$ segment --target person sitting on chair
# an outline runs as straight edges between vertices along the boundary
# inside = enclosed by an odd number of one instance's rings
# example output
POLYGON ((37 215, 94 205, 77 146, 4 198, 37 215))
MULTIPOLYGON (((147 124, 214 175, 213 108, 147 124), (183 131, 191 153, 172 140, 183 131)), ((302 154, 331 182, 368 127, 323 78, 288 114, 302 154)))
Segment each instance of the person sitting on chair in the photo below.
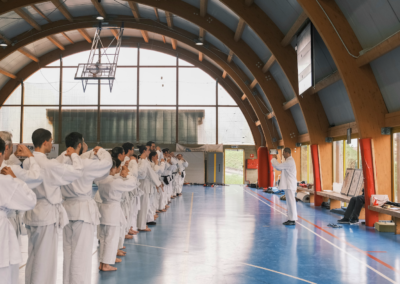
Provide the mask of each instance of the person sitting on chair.
POLYGON ((351 198, 348 206, 342 219, 338 220, 338 223, 345 224, 358 224, 359 222, 359 217, 361 210, 363 207, 365 203, 364 188, 362 190, 362 195, 356 196, 351 198))

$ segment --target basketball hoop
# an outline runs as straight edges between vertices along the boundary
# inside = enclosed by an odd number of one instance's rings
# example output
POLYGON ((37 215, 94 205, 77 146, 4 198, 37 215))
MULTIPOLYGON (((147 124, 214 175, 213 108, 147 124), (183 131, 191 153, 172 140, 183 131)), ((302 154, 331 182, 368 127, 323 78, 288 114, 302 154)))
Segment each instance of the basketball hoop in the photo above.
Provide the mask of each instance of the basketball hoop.
POLYGON ((83 63, 79 64, 75 75, 75 80, 81 80, 84 92, 86 91, 87 85, 97 85, 98 83, 102 85, 109 85, 110 91, 112 93, 113 83, 114 83, 117 66, 124 28, 124 24, 121 25, 110 44, 105 48, 100 37, 102 29, 101 22, 99 26, 96 31, 87 63, 83 63), (116 43, 115 52, 110 52, 109 49, 113 45, 114 41, 116 43))

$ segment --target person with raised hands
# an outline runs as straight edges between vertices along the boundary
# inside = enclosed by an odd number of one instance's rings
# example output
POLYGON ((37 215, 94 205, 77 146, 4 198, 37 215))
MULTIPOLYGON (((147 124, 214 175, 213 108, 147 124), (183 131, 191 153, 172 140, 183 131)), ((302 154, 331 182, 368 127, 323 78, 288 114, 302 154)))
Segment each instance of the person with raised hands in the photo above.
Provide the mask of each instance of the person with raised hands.
MULTIPOLYGON (((81 177, 70 184, 61 186, 61 190, 64 200, 63 205, 68 215, 69 223, 63 228, 63 249, 64 253, 63 274, 63 284, 72 284, 76 283, 87 284, 91 284, 91 274, 93 239, 96 226, 100 224, 100 216, 98 208, 92 197, 92 185, 94 180, 105 178, 108 176, 112 163, 112 159, 110 154, 100 146, 96 146, 93 150, 89 151, 81 133, 73 132, 65 137, 65 141, 66 147, 71 147, 75 149, 81 144, 80 158, 82 159, 83 168, 81 177)), ((63 153, 56 159, 61 163, 72 164, 72 160, 63 153)))
POLYGON ((121 160, 117 159, 113 159, 113 164, 109 172, 108 177, 98 182, 97 181, 99 195, 102 201, 102 202, 99 206, 101 217, 100 219, 99 234, 100 245, 99 250, 99 258, 100 264, 99 269, 103 271, 114 271, 118 268, 111 266, 117 262, 121 262, 121 259, 115 258, 118 251, 120 232, 122 209, 120 204, 123 193, 131 191, 136 187, 135 178, 129 174, 127 167, 121 167, 121 160))
POLYGON ((182 191, 184 182, 186 175, 185 169, 189 166, 189 163, 184 159, 182 154, 178 154, 177 156, 178 162, 177 167, 178 165, 178 170, 177 181, 178 179, 177 186, 177 195, 180 196, 182 195, 182 191))
MULTIPOLYGON (((41 172, 43 183, 33 189, 37 197, 37 203, 34 209, 26 212, 24 218, 28 234, 28 258, 25 273, 25 284, 50 283, 56 283, 57 273, 57 263, 58 243, 59 235, 63 227, 69 223, 67 213, 65 209, 62 205, 62 196, 60 186, 67 185, 82 177, 83 164, 79 154, 82 148, 82 143, 79 143, 75 150, 73 147, 68 147, 64 155, 71 160, 71 164, 61 163, 54 159, 48 159, 46 154, 51 152, 52 146, 52 136, 51 132, 45 129, 36 129, 32 135, 32 139, 35 149, 33 153, 36 161, 41 168, 41 172)), ((31 165, 27 165, 26 169, 29 169, 31 165)))
POLYGON ((140 181, 140 189, 145 193, 141 197, 141 207, 138 216, 138 227, 139 231, 143 231, 147 232, 151 231, 147 225, 147 217, 149 209, 150 201, 149 201, 151 189, 153 185, 158 189, 162 188, 161 187, 161 183, 158 176, 152 168, 148 157, 150 153, 150 146, 143 145, 139 147, 140 157, 138 167, 138 177, 140 181))
MULTIPOLYGON (((1 189, 0 190, 0 274, 0 279, 1 283, 18 284, 19 265, 22 261, 22 257, 19 242, 13 226, 7 217, 7 210, 20 210, 24 211, 33 209, 35 206, 37 201, 35 193, 30 189, 26 183, 16 177, 11 167, 7 167, 2 169, 0 176, 1 189)), ((3 139, 0 138, 0 164, 3 163, 6 145, 3 139)))

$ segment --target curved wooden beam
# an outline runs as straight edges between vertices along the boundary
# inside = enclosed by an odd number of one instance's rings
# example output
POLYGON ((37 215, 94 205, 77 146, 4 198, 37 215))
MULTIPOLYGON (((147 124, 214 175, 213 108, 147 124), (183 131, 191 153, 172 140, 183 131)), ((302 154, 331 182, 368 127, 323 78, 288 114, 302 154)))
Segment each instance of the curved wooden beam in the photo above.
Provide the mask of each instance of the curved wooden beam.
POLYGON ((295 51, 292 46, 282 46, 282 40, 286 37, 276 25, 264 12, 261 8, 256 5, 247 6, 242 0, 219 0, 222 2, 235 13, 246 22, 249 27, 256 33, 272 53, 272 58, 275 58, 277 62, 281 67, 288 80, 297 99, 302 110, 308 130, 310 138, 310 142, 316 144, 321 144, 325 143, 326 133, 329 127, 329 123, 321 103, 317 94, 312 94, 313 98, 298 97, 298 90, 297 56, 295 51))
MULTIPOLYGON (((239 58, 243 62, 253 75, 267 97, 275 113, 285 146, 293 148, 295 147, 298 134, 298 131, 291 113, 284 111, 282 107, 285 99, 280 88, 274 79, 267 79, 268 75, 273 78, 269 72, 265 73, 256 65, 261 62, 255 52, 243 40, 235 41, 234 36, 234 32, 230 30, 227 26, 211 15, 207 14, 204 17, 200 16, 199 9, 185 2, 178 0, 161 1, 141 0, 135 0, 135 2, 160 9, 183 18, 193 23, 202 28, 217 38, 239 58)), ((261 124, 265 118, 260 119, 261 124)), ((251 7, 256 5, 251 5, 251 7)))
POLYGON ((338 6, 334 1, 318 0, 320 1, 297 0, 307 14, 324 41, 337 67, 347 91, 358 127, 360 138, 373 138, 374 161, 375 173, 376 193, 391 196, 391 162, 391 147, 390 136, 386 135, 381 135, 381 127, 385 127, 385 116, 388 112, 378 85, 374 75, 370 66, 359 67, 356 59, 351 56, 349 52, 357 55, 362 48, 355 34, 350 25, 338 6), (331 23, 320 7, 324 9, 338 32, 344 43, 342 43, 331 23), (344 44, 347 46, 348 52, 344 44), (321 7, 317 4, 320 3, 321 7))
MULTIPOLYGON (((187 61, 205 72, 212 77, 218 79, 218 81, 225 89, 229 93, 243 113, 250 128, 257 148, 261 146, 261 134, 255 124, 257 117, 250 104, 241 100, 242 92, 231 80, 222 80, 219 69, 207 61, 201 62, 197 61, 197 55, 189 51, 180 48, 176 51, 162 43, 153 41, 150 45, 139 38, 128 38, 130 39, 125 39, 122 45, 124 47, 137 47, 139 43, 141 48, 158 51, 175 57, 178 51, 180 58, 187 61)), ((17 75, 20 79, 25 80, 40 69, 40 68, 60 58, 60 51, 58 50, 54 50, 40 57, 41 65, 34 63, 29 64, 19 71, 17 75)), ((64 57, 83 51, 90 50, 91 46, 87 41, 82 41, 72 45, 67 46, 61 54, 64 57)), ((15 80, 11 80, 0 90, 0 107, 8 97, 18 87, 19 82, 15 80)), ((103 38, 103 42, 107 44, 111 42, 112 38, 103 38)))
MULTIPOLYGON (((231 77, 249 98, 249 102, 253 108, 257 116, 260 121, 267 145, 274 145, 272 134, 273 126, 272 122, 264 118, 266 114, 262 110, 261 106, 254 96, 246 83, 249 80, 237 66, 233 63, 228 63, 225 59, 226 55, 216 48, 210 45, 199 46, 195 44, 195 40, 196 36, 184 30, 174 27, 173 31, 162 24, 149 20, 142 20, 138 23, 133 17, 122 16, 126 28, 138 29, 161 34, 182 42, 203 53, 219 65, 221 69, 226 70, 231 77), (131 22, 127 18, 132 18, 131 22)), ((13 38, 14 46, 10 46, 0 52, 0 60, 4 59, 18 48, 22 47, 42 38, 50 35, 77 29, 88 28, 94 28, 98 22, 91 17, 80 17, 71 22, 64 20, 43 25, 41 31, 32 32, 29 37, 18 36, 13 38)), ((122 20, 118 17, 108 20, 110 25, 120 25, 122 20)))

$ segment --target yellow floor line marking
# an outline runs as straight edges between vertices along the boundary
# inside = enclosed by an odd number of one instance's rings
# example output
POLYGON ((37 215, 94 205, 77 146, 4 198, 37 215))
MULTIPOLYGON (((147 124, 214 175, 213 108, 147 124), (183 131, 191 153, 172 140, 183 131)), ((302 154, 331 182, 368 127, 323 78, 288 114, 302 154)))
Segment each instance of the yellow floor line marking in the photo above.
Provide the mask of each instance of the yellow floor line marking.
POLYGON ((189 252, 190 235, 190 231, 192 215, 193 203, 193 201, 194 193, 192 193, 191 201, 191 205, 190 210, 188 226, 187 231, 186 248, 186 252, 189 252))
MULTIPOLYGON (((363 264, 371 270, 387 280, 392 283, 396 283, 395 281, 386 276, 369 265, 365 262, 361 260, 339 247, 320 235, 316 233, 304 225, 298 222, 295 222, 316 236, 320 238, 331 245, 344 253, 357 261, 362 264, 363 264)), ((244 189, 245 192, 254 197, 271 208, 285 216, 288 216, 285 213, 275 208, 256 196, 245 190, 244 189)))
POLYGON ((290 275, 273 270, 258 266, 257 266, 250 264, 244 263, 240 263, 243 265, 245 265, 260 269, 268 271, 279 274, 292 278, 309 283, 313 284, 317 284, 314 282, 313 282, 300 278, 290 275))

